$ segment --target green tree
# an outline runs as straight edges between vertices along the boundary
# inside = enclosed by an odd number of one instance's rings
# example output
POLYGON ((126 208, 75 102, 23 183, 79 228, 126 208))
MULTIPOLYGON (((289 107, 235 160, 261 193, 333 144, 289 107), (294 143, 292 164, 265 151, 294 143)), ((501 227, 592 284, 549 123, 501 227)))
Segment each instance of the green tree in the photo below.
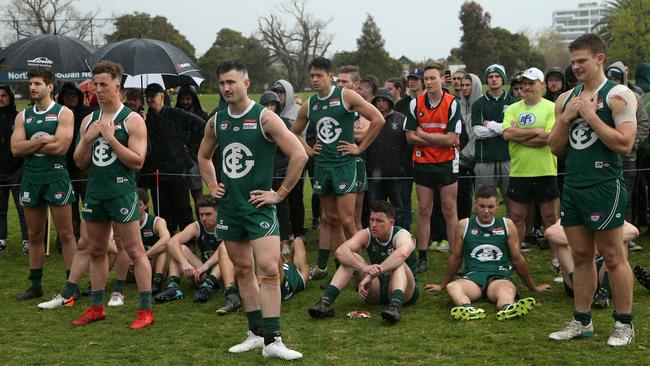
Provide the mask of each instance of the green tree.
POLYGON ((623 61, 632 73, 634 70, 634 66, 650 59, 650 0, 619 0, 610 2, 610 11, 600 23, 601 28, 600 33, 609 43, 607 55, 608 63, 615 61, 623 61))
POLYGON ((465 1, 461 7, 459 17, 461 24, 462 35, 460 48, 457 54, 466 66, 467 71, 481 75, 486 68, 488 66, 496 61, 495 56, 496 41, 493 35, 490 31, 491 16, 488 12, 484 12, 482 7, 476 1, 465 1))
POLYGON ((358 66, 362 75, 372 74, 382 81, 392 77, 400 75, 402 68, 401 63, 390 56, 384 47, 385 43, 378 26, 371 15, 368 14, 362 26, 361 34, 357 41, 357 54, 358 66))
POLYGON ((120 16, 114 21, 115 31, 105 36, 106 42, 110 43, 131 38, 149 38, 167 42, 176 46, 186 53, 192 60, 196 61, 194 46, 169 22, 166 17, 160 16, 151 17, 148 13, 135 12, 134 14, 128 14, 120 16))
POLYGON ((262 46, 259 40, 253 37, 246 37, 240 32, 227 28, 223 28, 217 34, 216 40, 211 47, 199 60, 197 64, 206 79, 202 85, 202 89, 214 92, 218 90, 218 76, 216 70, 218 65, 222 62, 231 59, 239 58, 245 62, 251 82, 251 91, 261 92, 268 88, 270 83, 274 81, 277 74, 272 69, 268 50, 262 46))
POLYGON ((347 65, 359 65, 359 56, 357 51, 340 51, 335 54, 332 58, 333 63, 336 68, 347 65))
POLYGON ((553 66, 564 67, 568 66, 570 62, 570 56, 567 45, 563 41, 563 37, 555 30, 551 26, 551 28, 542 29, 530 35, 529 38, 533 43, 533 49, 543 56, 546 64, 549 67, 553 66))
POLYGON ((533 49, 527 36, 522 33, 512 33, 504 28, 496 27, 489 30, 492 36, 496 41, 496 46, 494 50, 494 61, 503 65, 510 76, 517 71, 522 71, 530 67, 536 67, 542 70, 546 69, 546 63, 542 54, 533 49))

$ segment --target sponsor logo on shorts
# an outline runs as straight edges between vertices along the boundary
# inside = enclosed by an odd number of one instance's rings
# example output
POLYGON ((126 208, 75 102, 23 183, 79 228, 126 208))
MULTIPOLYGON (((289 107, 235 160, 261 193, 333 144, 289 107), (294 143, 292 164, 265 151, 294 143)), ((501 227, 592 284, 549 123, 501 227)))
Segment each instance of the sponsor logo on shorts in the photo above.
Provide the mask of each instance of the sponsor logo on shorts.
POLYGON ((88 208, 87 205, 88 204, 84 204, 82 208, 81 209, 82 212, 91 213, 93 213, 93 210, 88 208))
POLYGON ((216 223, 216 228, 222 230, 227 230, 229 229, 228 225, 224 225, 221 223, 217 224, 216 223))
POLYGON ((219 126, 221 130, 227 130, 229 128, 230 124, 230 122, 228 121, 225 121, 221 122, 220 126, 219 126))
POLYGON ((116 177, 116 182, 120 184, 124 183, 128 183, 129 181, 129 179, 125 177, 116 177))
POLYGON ((121 214, 124 215, 128 214, 128 209, 126 208, 121 208, 120 211, 121 214))
POLYGON ((322 188, 320 183, 318 181, 314 181, 314 183, 313 188, 316 189, 320 189, 322 188))
POLYGON ((57 192, 54 194, 54 198, 58 200, 64 197, 65 193, 66 192, 57 192))
POLYGON ((31 202, 30 193, 28 192, 23 192, 23 195, 21 199, 22 202, 27 202, 27 203, 31 202))
POLYGON ((342 190, 345 189, 348 185, 348 183, 347 182, 344 182, 340 183, 338 187, 340 187, 338 188, 342 190))
POLYGON ((564 217, 565 214, 564 211, 561 211, 560 214, 561 217, 564 217))
POLYGON ((264 221, 260 223, 260 227, 264 229, 268 229, 270 228, 270 224, 268 222, 264 221))
POLYGON ((594 213, 590 215, 590 219, 591 221, 596 222, 603 220, 603 219, 605 215, 601 213, 594 213))
POLYGON ((594 162, 594 167, 597 169, 608 168, 610 167, 610 163, 608 162, 600 162, 596 161, 598 162, 594 162))
POLYGON ((57 114, 47 114, 45 117, 45 121, 57 121, 58 117, 57 114))

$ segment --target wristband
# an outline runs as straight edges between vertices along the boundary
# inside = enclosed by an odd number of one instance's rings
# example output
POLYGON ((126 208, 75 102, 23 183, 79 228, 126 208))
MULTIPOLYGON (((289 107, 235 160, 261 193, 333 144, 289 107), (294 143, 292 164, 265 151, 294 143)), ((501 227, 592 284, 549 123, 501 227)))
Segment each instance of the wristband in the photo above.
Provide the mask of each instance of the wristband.
POLYGON ((277 193, 280 198, 283 199, 289 194, 289 190, 282 185, 281 185, 279 189, 278 189, 276 193, 277 193))
POLYGON ((210 183, 209 182, 208 187, 210 192, 219 187, 219 186, 218 182, 215 181, 210 183))

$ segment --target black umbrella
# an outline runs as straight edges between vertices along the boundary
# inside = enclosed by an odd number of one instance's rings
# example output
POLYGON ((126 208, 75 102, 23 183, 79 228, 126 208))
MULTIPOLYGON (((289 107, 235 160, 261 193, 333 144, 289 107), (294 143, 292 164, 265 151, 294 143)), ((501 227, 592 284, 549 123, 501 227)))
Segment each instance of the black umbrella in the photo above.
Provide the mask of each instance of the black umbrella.
POLYGON ((168 88, 185 82, 198 85, 196 78, 204 79, 198 72, 198 68, 192 60, 181 50, 175 46, 165 42, 157 40, 140 38, 133 38, 109 44, 101 48, 94 54, 92 59, 94 65, 102 60, 107 60, 121 64, 126 74, 132 77, 157 74, 161 76, 168 88))
POLYGON ((13 43, 0 52, 0 66, 4 66, 15 71, 26 71, 35 66, 43 66, 52 68, 55 72, 64 74, 75 73, 80 74, 80 78, 86 78, 81 76, 81 72, 90 72, 89 63, 92 55, 95 51, 94 47, 84 41, 74 38, 61 35, 51 34, 45 34, 22 39, 13 43))

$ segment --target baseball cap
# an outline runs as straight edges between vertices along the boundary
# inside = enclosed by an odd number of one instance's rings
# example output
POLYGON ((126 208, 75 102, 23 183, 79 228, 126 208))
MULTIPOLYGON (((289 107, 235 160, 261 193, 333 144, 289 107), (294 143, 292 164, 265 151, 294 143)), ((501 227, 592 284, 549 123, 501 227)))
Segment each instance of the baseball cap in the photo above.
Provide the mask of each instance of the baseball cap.
POLYGON ((415 69, 410 70, 407 77, 414 77, 423 80, 424 75, 424 71, 423 70, 418 68, 413 68, 415 69))
POLYGON ((533 68, 526 69, 522 75, 521 74, 521 78, 526 78, 530 80, 537 80, 541 82, 544 82, 544 73, 540 70, 538 68, 532 67, 533 68))
POLYGON ((164 90, 162 86, 156 83, 152 83, 154 84, 149 84, 146 88, 144 92, 145 95, 155 95, 160 93, 164 93, 165 90, 164 90))

